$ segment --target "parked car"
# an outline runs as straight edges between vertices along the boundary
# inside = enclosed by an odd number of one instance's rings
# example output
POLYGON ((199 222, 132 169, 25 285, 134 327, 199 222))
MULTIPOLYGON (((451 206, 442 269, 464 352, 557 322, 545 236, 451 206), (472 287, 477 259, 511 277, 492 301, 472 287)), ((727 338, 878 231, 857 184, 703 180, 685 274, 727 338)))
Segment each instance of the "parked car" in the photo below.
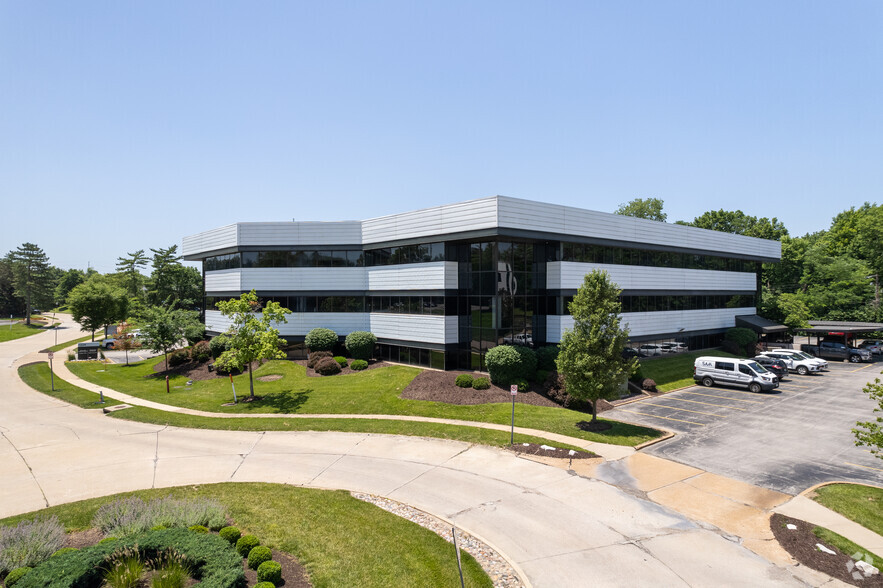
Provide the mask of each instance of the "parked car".
POLYGON ((853 363, 857 363, 863 361, 870 361, 871 357, 871 353, 867 349, 861 348, 847 347, 843 342, 823 341, 816 345, 801 345, 801 351, 808 353, 816 357, 827 359, 847 360, 853 363))
POLYGON ((788 367, 782 359, 760 355, 759 355, 753 359, 759 364, 776 375, 781 380, 785 378, 788 374, 788 367))
POLYGON ((634 348, 630 347, 626 347, 623 349, 622 356, 623 358, 627 359, 641 356, 638 350, 634 348))
POLYGON ((783 361, 790 372, 795 372, 801 375, 806 375, 810 373, 817 373, 827 368, 827 362, 803 354, 794 350, 780 349, 761 352, 760 355, 779 359, 783 361))
POLYGON ((779 386, 778 377, 753 360, 746 360, 729 357, 720 357, 707 356, 695 358, 694 366, 694 381, 708 387, 717 384, 744 387, 754 393, 773 390, 779 386))
POLYGON ((661 356, 663 352, 662 345, 658 344, 643 344, 638 349, 639 355, 643 357, 661 356))
POLYGON ((883 354, 883 340, 867 339, 862 342, 858 347, 861 348, 866 349, 870 352, 875 355, 879 355, 883 354))

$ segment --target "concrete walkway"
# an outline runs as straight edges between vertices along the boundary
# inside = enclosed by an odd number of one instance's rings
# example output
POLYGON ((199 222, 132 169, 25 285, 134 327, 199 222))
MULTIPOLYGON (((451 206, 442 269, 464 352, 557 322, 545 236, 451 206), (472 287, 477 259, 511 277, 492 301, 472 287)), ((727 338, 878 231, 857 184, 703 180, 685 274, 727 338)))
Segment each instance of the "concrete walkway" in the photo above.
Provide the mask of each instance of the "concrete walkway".
MULTIPOLYGON (((134 489, 227 481, 262 481, 367 492, 403 502, 447 520, 487 542, 508 558, 530 586, 659 586, 836 585, 828 577, 770 556, 775 565, 745 548, 753 538, 747 528, 734 534, 723 524, 703 522, 716 514, 715 501, 705 502, 705 513, 697 507, 700 498, 717 496, 733 504, 755 503, 754 513, 766 513, 781 498, 755 494, 754 487, 742 488, 741 503, 722 497, 733 493, 732 481, 633 451, 592 467, 597 479, 520 458, 501 450, 459 442, 373 434, 297 432, 240 432, 179 429, 106 418, 98 411, 85 411, 31 390, 18 379, 14 366, 40 357, 28 352, 48 346, 51 332, 0 344, 0 467, 1 517, 38 509, 46 506, 134 489), (680 504, 686 515, 668 507, 665 503, 680 504)), ((744 509, 733 507, 729 519, 751 518, 744 509)), ((78 332, 62 332, 58 336, 74 339, 78 332)))

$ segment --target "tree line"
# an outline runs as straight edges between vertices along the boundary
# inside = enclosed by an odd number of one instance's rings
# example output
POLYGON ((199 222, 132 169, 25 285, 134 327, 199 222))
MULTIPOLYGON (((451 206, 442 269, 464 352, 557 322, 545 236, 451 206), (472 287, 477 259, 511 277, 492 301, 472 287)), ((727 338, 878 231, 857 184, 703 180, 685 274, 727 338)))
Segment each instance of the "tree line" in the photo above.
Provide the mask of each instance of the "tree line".
MULTIPOLYGON (((782 262, 763 264, 761 275, 761 298, 758 308, 760 315, 795 329, 808 326, 808 320, 833 320, 867 322, 880 322, 883 317, 880 307, 880 279, 883 274, 883 205, 865 203, 859 207, 852 207, 836 215, 827 229, 801 236, 792 236, 784 224, 776 218, 758 217, 746 214, 740 210, 730 211, 724 210, 708 211, 690 221, 675 221, 679 224, 754 237, 779 240, 782 246, 782 262)), ((663 211, 664 201, 656 198, 638 199, 621 205, 615 213, 665 222, 667 216, 663 211)))

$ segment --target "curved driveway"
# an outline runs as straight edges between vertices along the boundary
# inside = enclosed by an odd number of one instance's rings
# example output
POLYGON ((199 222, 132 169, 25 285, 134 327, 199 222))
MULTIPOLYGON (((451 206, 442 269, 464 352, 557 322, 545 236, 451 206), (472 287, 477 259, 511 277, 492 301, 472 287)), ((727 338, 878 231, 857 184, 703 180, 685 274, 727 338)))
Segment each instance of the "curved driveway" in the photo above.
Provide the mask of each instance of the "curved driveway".
MULTIPOLYGON (((523 459, 500 450, 460 442, 371 434, 296 432, 237 432, 181 429, 123 421, 78 408, 33 391, 17 378, 16 365, 38 358, 33 352, 53 343, 53 334, 47 332, 0 345, 0 517, 91 497, 144 488, 233 481, 261 481, 366 492, 391 498, 448 520, 493 546, 512 562, 530 586, 748 586, 803 585, 785 568, 777 567, 739 545, 736 541, 617 486, 523 459)), ((66 322, 67 330, 59 332, 59 340, 72 340, 80 334, 66 322)))

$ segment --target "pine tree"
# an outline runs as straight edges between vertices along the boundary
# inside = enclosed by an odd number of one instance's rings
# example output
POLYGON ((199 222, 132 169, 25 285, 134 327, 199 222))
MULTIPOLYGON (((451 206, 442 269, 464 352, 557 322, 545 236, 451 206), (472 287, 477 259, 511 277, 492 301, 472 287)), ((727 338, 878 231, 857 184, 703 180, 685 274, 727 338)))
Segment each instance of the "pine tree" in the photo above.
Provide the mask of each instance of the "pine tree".
POLYGON ((9 257, 12 262, 14 279, 13 279, 16 295, 24 299, 26 324, 30 326, 30 318, 34 303, 46 303, 52 300, 53 289, 52 274, 48 258, 42 249, 33 243, 24 243, 15 250, 10 252, 9 257))
POLYGON ((117 271, 125 275, 125 280, 127 291, 131 297, 140 298, 140 287, 144 279, 140 271, 141 268, 146 267, 148 260, 143 249, 132 253, 127 253, 127 257, 119 257, 116 266, 117 271))

